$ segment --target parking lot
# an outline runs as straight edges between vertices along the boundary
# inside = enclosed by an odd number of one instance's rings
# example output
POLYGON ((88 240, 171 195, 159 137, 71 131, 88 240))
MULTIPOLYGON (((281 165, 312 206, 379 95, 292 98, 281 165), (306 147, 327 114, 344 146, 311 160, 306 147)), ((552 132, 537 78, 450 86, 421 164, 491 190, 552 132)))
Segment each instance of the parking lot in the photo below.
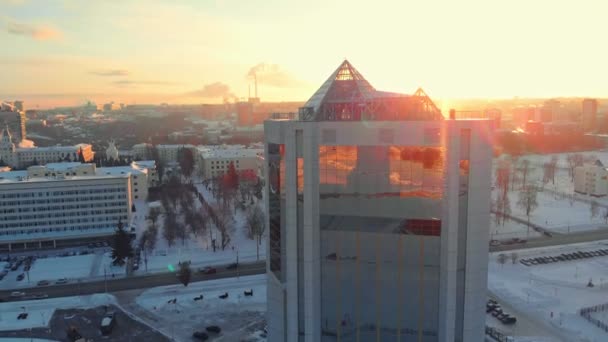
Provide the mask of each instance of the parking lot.
POLYGON ((549 256, 544 256, 529 258, 520 259, 519 262, 524 265, 529 267, 532 266, 561 262, 573 261, 576 260, 593 258, 597 257, 608 256, 608 249, 596 249, 598 250, 586 251, 576 251, 574 252, 557 254, 549 256))
POLYGON ((73 328, 83 337, 88 341, 97 341, 101 340, 116 341, 133 341, 162 342, 169 341, 169 339, 147 326, 133 319, 116 307, 111 306, 101 306, 90 309, 78 309, 56 310, 50 321, 49 328, 40 328, 15 331, 6 331, 0 332, 0 337, 13 337, 51 339, 62 341, 69 341, 68 335, 68 331, 73 328), (108 336, 102 336, 100 327, 103 317, 110 312, 114 312, 116 322, 108 336))

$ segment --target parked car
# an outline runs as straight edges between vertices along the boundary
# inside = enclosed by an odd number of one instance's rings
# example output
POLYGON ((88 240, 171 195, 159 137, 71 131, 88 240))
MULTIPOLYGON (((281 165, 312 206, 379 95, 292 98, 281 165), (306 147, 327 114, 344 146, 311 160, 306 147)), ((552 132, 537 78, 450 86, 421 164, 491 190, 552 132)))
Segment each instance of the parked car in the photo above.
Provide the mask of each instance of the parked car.
POLYGON ((200 331, 195 331, 192 336, 193 338, 198 340, 200 341, 204 341, 208 340, 209 337, 207 333, 200 331))
POLYGON ((33 296, 33 299, 37 300, 44 299, 48 298, 48 294, 37 294, 33 296))
POLYGON ((27 313, 20 313, 17 317, 18 320, 28 319, 27 318, 29 314, 27 313))
POLYGON ((19 264, 15 263, 13 265, 12 263, 11 269, 12 271, 16 271, 19 267, 19 264))
POLYGON ((511 325, 516 323, 517 321, 516 317, 507 315, 509 316, 505 317, 504 316, 502 320, 501 318, 501 322, 506 325, 511 325))
POLYGON ((100 329, 102 333, 102 335, 109 335, 112 331, 114 327, 116 324, 116 318, 114 313, 112 312, 108 312, 102 319, 100 325, 100 329))
POLYGON ((12 292, 10 296, 13 298, 19 298, 25 296, 25 292, 17 291, 13 291, 15 292, 12 292))
POLYGON ((22 273, 18 275, 16 279, 18 281, 22 281, 24 279, 25 275, 22 273))
POLYGON ((208 266, 200 269, 199 268, 199 272, 205 274, 214 274, 218 271, 215 268, 208 266))
POLYGON ((58 279, 55 283, 56 284, 65 284, 69 281, 68 280, 67 278, 62 278, 58 279))
POLYGON ((206 327, 206 331, 212 333, 219 334, 221 332, 221 328, 220 327, 215 325, 211 325, 211 326, 206 327))
POLYGON ((233 263, 229 265, 225 268, 228 270, 233 270, 238 268, 238 263, 233 263))
POLYGON ((46 280, 42 280, 38 282, 37 285, 38 286, 46 286, 50 285, 50 282, 46 280))

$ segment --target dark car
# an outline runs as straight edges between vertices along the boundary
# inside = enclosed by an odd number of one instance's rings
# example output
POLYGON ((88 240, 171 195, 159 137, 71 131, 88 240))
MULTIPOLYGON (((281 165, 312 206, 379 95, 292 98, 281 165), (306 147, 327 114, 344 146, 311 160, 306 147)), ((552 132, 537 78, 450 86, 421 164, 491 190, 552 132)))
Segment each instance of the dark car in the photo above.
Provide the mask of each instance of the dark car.
POLYGON ((208 266, 198 270, 200 271, 198 272, 205 274, 213 274, 217 273, 217 270, 215 268, 211 267, 208 266))
POLYGON ((238 268, 238 263, 233 263, 229 265, 225 268, 228 270, 233 270, 238 268))
POLYGON ((19 274, 16 279, 18 280, 16 281, 22 281, 24 279, 25 275, 22 273, 23 274, 19 274))
POLYGON ((195 339, 202 341, 206 341, 209 337, 207 333, 201 331, 197 331, 193 333, 192 337, 195 339))
POLYGON ((507 316, 502 319, 501 322, 506 325, 511 325, 516 323, 517 321, 516 317, 511 316, 507 316))
POLYGON ((50 285, 50 282, 46 280, 42 280, 38 282, 37 285, 38 286, 46 286, 50 285))
POLYGON ((206 327, 206 331, 212 333, 219 334, 221 332, 221 328, 219 326, 214 325, 206 327))

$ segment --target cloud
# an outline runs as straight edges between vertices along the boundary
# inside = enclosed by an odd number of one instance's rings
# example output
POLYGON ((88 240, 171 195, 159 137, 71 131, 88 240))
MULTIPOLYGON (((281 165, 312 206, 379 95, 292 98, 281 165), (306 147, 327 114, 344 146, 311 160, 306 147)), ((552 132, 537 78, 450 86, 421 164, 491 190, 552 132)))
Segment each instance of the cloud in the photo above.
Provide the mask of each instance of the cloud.
POLYGON ((24 0, 0 0, 0 4, 15 5, 13 6, 22 5, 26 3, 26 1, 24 0))
POLYGON ((126 70, 120 69, 107 69, 103 70, 98 70, 90 71, 89 73, 93 75, 100 76, 110 76, 108 77, 117 76, 128 76, 129 74, 130 73, 126 70))
POLYGON ((4 30, 9 34, 25 36, 30 37, 34 39, 43 41, 46 40, 54 40, 58 39, 62 37, 62 33, 54 27, 46 25, 37 25, 26 23, 21 23, 7 18, 1 21, 4 21, 4 30))
POLYGON ((130 80, 124 79, 126 80, 119 80, 112 82, 112 84, 121 87, 137 86, 142 85, 177 85, 178 83, 167 81, 144 80, 130 80))
POLYGON ((216 98, 224 98, 222 99, 234 98, 236 97, 232 92, 229 86, 221 82, 216 82, 205 85, 202 89, 186 93, 185 96, 194 97, 200 97, 209 99, 216 98))
POLYGON ((288 72, 284 70, 277 64, 260 63, 250 68, 247 77, 251 79, 257 78, 258 84, 263 84, 275 87, 299 87, 305 85, 305 83, 295 77, 288 72))

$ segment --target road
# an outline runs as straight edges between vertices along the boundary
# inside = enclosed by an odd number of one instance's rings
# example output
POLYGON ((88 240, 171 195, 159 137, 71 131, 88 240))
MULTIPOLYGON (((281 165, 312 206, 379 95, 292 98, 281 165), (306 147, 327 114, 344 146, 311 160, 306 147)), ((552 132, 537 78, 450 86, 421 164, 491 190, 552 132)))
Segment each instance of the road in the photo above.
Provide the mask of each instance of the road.
MULTIPOLYGON (((167 285, 178 284, 179 282, 174 272, 165 272, 145 275, 103 280, 90 282, 77 282, 60 285, 55 285, 25 289, 26 296, 22 298, 11 298, 10 293, 16 290, 10 290, 0 291, 0 298, 6 301, 28 300, 30 295, 45 294, 50 298, 92 294, 97 293, 112 292, 154 287, 167 285)), ((217 273, 208 275, 202 274, 193 270, 191 282, 219 279, 232 277, 262 274, 266 272, 266 266, 265 261, 250 263, 243 263, 239 264, 239 268, 234 270, 227 270, 224 265, 216 267, 217 273)))
POLYGON ((595 241, 608 239, 608 230, 596 230, 592 231, 588 231, 571 233, 567 234, 553 235, 553 237, 541 237, 528 239, 526 243, 495 246, 490 247, 490 252, 496 252, 543 247, 562 245, 595 241))

